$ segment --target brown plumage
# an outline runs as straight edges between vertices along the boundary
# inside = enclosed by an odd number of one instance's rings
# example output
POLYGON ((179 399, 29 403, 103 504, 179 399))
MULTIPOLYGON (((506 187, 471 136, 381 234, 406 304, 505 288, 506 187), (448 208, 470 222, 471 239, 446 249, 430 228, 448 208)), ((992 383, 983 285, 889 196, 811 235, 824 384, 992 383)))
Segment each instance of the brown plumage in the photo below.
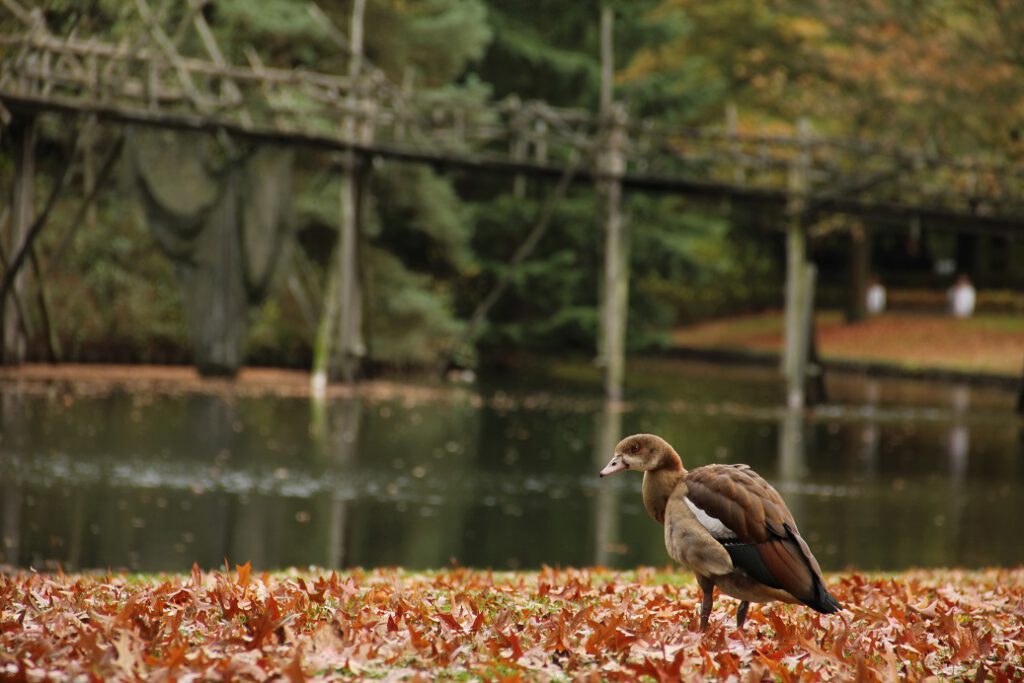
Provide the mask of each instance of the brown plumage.
POLYGON ((712 606, 714 587, 741 600, 737 613, 737 625, 742 628, 750 602, 780 601, 808 606, 822 613, 832 613, 842 608, 825 587, 817 561, 800 535, 795 521, 778 492, 747 465, 709 465, 687 471, 673 447, 656 435, 638 434, 623 439, 617 446, 611 462, 600 473, 604 476, 628 469, 644 471, 643 502, 648 515, 665 526, 666 548, 670 556, 695 574, 702 592, 701 628, 706 630, 712 606))

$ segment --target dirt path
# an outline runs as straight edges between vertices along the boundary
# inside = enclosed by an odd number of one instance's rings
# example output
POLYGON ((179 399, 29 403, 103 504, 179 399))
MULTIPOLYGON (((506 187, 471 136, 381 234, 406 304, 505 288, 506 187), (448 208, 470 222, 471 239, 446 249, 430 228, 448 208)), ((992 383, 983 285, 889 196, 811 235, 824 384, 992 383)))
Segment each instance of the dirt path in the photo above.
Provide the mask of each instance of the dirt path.
MULTIPOLYGON (((846 325, 838 312, 819 313, 817 332, 821 353, 825 359, 882 362, 909 369, 938 369, 1019 377, 1024 363, 1024 316, 989 315, 961 321, 935 315, 888 314, 854 325, 846 325)), ((168 393, 211 393, 215 394, 309 396, 309 372, 269 368, 244 368, 234 380, 203 378, 190 366, 84 364, 27 364, 16 367, 0 367, 0 381, 16 382, 26 390, 47 391, 60 383, 75 384, 75 390, 102 393, 118 390, 147 390, 168 393)), ((782 348, 782 317, 778 311, 719 320, 679 329, 672 335, 675 346, 699 349, 776 352, 782 348)), ((452 391, 448 387, 375 380, 352 387, 331 384, 327 391, 328 397, 343 396, 425 398, 452 391)))
MULTIPOLYGON (((0 382, 16 383, 21 390, 40 393, 73 386, 73 393, 106 394, 115 391, 149 391, 164 394, 187 394, 194 393, 239 396, 257 396, 264 395, 310 397, 310 374, 305 371, 270 368, 244 368, 236 378, 203 378, 192 366, 91 364, 68 364, 54 365, 30 363, 15 367, 0 367, 0 382)), ((326 389, 326 398, 358 396, 377 399, 400 398, 409 401, 431 400, 458 394, 458 389, 438 384, 432 385, 393 381, 373 380, 350 386, 331 384, 326 389)))
MULTIPOLYGON (((896 313, 883 315, 858 324, 846 325, 838 313, 819 313, 817 330, 820 352, 825 359, 883 362, 914 369, 929 368, 1019 376, 1024 362, 1024 316, 985 316, 964 320, 955 320, 947 317, 896 313)), ((674 343, 681 347, 765 351, 779 351, 782 346, 782 320, 780 312, 731 318, 679 329, 673 336, 674 343)))

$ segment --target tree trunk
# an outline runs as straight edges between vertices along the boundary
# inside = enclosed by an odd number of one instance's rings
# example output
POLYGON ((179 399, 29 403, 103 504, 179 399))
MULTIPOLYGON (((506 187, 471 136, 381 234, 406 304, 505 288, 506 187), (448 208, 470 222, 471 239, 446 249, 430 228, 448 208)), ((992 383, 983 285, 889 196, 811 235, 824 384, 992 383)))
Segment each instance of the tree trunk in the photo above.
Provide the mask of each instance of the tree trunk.
POLYGON ((859 222, 851 226, 850 236, 849 282, 846 323, 853 323, 863 321, 867 316, 867 292, 871 266, 870 264, 871 236, 869 229, 859 222))
MULTIPOLYGON (((5 250, 12 260, 24 242, 34 218, 34 151, 36 139, 36 121, 34 117, 17 119, 11 127, 12 142, 15 148, 14 160, 15 174, 13 188, 11 221, 5 250)), ((15 306, 15 299, 22 297, 25 286, 25 272, 17 272, 8 296, 0 304, 5 307, 3 318, 2 343, 0 358, 4 364, 19 364, 25 360, 27 341, 23 332, 25 324, 15 306)), ((11 262, 7 267, 16 267, 11 262)))

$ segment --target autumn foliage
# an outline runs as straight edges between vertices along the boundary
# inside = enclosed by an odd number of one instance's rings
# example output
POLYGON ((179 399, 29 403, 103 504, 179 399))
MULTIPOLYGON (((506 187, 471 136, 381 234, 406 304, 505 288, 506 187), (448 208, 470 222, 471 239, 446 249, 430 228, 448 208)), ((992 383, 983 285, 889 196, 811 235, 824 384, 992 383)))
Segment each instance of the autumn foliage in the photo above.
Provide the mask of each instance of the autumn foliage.
POLYGON ((735 600, 719 599, 707 634, 697 632, 697 587, 686 578, 647 570, 620 574, 599 570, 554 570, 509 574, 457 569, 435 573, 410 574, 395 570, 317 574, 301 572, 253 575, 248 564, 230 571, 163 577, 21 573, 0 577, 0 677, 7 680, 82 679, 261 679, 270 676, 291 680, 387 678, 409 680, 464 679, 703 680, 708 677, 739 680, 917 680, 932 677, 999 681, 1024 679, 1024 570, 910 572, 889 579, 852 574, 829 577, 829 588, 849 609, 832 617, 785 605, 753 606, 743 633, 734 627, 735 600))

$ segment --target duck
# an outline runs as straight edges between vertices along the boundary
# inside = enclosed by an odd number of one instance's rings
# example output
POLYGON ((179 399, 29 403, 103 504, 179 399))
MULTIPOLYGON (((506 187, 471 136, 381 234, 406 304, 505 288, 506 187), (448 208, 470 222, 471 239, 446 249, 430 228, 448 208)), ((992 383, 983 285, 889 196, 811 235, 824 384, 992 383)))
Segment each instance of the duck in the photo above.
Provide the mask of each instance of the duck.
POLYGON ((668 555, 695 575, 701 593, 700 630, 707 631, 713 605, 715 586, 722 593, 740 600, 737 610, 737 628, 742 630, 751 602, 763 603, 775 601, 806 606, 826 615, 842 610, 842 606, 826 587, 819 564, 798 529, 794 519, 778 491, 746 464, 712 464, 686 470, 676 450, 665 439, 653 434, 635 434, 620 440, 608 465, 600 473, 601 478, 632 469, 643 473, 642 493, 644 510, 663 527, 668 555))

